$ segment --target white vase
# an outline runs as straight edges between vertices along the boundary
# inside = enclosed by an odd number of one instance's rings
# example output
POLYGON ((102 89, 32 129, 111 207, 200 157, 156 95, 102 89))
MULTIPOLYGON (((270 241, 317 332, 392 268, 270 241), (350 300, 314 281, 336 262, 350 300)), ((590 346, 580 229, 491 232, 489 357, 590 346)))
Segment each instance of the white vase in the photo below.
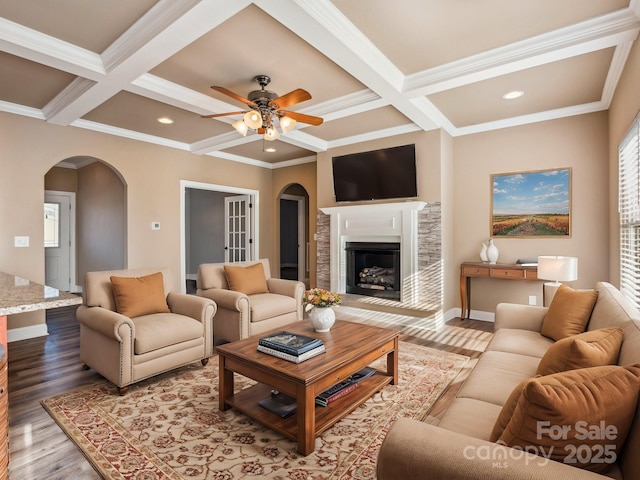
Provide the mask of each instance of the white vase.
POLYGON ((499 255, 499 251, 497 247, 493 244, 493 239, 489 239, 489 245, 487 248, 487 256, 490 264, 495 264, 497 261, 499 255))
POLYGON ((482 244, 482 248, 480 252, 480 257, 483 262, 487 262, 488 261, 487 250, 487 244, 483 242, 482 244))
POLYGON ((331 307, 313 307, 309 313, 309 317, 312 324, 316 332, 322 333, 330 331, 335 321, 335 313, 331 307))

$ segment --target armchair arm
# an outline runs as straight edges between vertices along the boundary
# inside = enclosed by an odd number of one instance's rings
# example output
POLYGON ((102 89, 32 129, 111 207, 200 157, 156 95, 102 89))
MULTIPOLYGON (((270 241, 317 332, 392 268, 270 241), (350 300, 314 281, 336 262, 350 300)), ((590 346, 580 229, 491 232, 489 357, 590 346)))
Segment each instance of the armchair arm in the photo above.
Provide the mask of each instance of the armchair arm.
POLYGON ((82 305, 77 309, 76 317, 80 324, 103 335, 108 338, 122 343, 123 338, 134 338, 135 332, 135 326, 130 318, 118 313, 102 307, 89 307, 82 305), (120 330, 123 328, 129 330, 120 330))
POLYGON ((541 479, 590 480, 603 479, 603 476, 583 469, 553 461, 537 455, 443 429, 436 426, 405 418, 399 418, 388 432, 380 448, 377 463, 377 480, 401 479, 410 480, 474 479, 521 480, 541 479))
POLYGON ((534 306, 508 303, 501 303, 496 306, 494 329, 496 331, 501 328, 506 328, 528 330, 539 332, 541 331, 543 321, 548 310, 547 307, 534 306))
POLYGON ((249 305, 249 297, 243 293, 226 289, 210 288, 212 289, 198 290, 198 295, 212 300, 216 303, 218 308, 222 308, 239 312, 248 311, 249 305))
POLYGON ((270 292, 291 297, 301 302, 305 291, 304 283, 295 280, 291 280, 276 278, 269 278, 267 281, 267 285, 270 292))
POLYGON ((216 303, 210 299, 181 293, 172 292, 167 295, 167 302, 171 312, 191 317, 201 322, 204 322, 211 319, 215 315, 217 308, 216 303))

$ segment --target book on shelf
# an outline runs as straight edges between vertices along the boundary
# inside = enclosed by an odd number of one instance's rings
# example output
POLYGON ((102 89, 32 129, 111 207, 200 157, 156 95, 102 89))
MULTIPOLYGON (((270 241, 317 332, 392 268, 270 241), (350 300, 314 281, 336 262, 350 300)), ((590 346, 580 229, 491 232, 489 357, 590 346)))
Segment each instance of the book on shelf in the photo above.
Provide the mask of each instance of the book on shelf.
POLYGON ((283 352, 292 355, 299 355, 323 345, 323 342, 319 339, 307 336, 284 331, 281 331, 273 334, 259 338, 259 345, 283 352))
POLYGON ((350 378, 352 382, 357 383, 364 379, 369 377, 375 374, 376 371, 377 370, 371 367, 364 367, 364 368, 353 374, 350 378))
POLYGON ((293 355, 279 350, 264 346, 259 344, 257 348, 258 351, 286 360, 296 363, 300 363, 318 355, 325 352, 325 347, 323 344, 311 350, 309 350, 299 355, 293 355))
POLYGON ((358 383, 347 380, 340 383, 316 396, 315 401, 316 404, 324 407, 348 394, 354 390, 358 387, 358 383))
POLYGON ((285 418, 295 413, 297 404, 295 398, 275 390, 272 390, 270 397, 261 400, 257 403, 262 407, 283 418, 285 418))

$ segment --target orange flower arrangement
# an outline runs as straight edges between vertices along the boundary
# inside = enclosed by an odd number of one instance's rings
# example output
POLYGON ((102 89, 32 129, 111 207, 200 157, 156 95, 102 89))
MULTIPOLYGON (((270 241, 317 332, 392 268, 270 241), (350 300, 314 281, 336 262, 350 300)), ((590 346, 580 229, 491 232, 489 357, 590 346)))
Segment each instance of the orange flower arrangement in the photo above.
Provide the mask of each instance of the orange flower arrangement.
POLYGON ((330 307, 341 303, 341 296, 337 293, 319 288, 314 288, 305 292, 303 303, 305 306, 305 310, 308 311, 314 307, 330 307))

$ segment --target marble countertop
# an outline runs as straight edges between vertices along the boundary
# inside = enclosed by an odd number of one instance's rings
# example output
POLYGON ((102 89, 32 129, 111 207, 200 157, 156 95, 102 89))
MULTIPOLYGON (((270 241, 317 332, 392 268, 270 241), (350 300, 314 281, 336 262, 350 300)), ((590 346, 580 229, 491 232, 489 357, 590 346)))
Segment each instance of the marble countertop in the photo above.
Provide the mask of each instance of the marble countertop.
POLYGON ((26 279, 10 274, 0 272, 0 316, 9 315, 45 309, 81 304, 83 300, 81 296, 69 293, 44 285, 32 282, 26 279))

